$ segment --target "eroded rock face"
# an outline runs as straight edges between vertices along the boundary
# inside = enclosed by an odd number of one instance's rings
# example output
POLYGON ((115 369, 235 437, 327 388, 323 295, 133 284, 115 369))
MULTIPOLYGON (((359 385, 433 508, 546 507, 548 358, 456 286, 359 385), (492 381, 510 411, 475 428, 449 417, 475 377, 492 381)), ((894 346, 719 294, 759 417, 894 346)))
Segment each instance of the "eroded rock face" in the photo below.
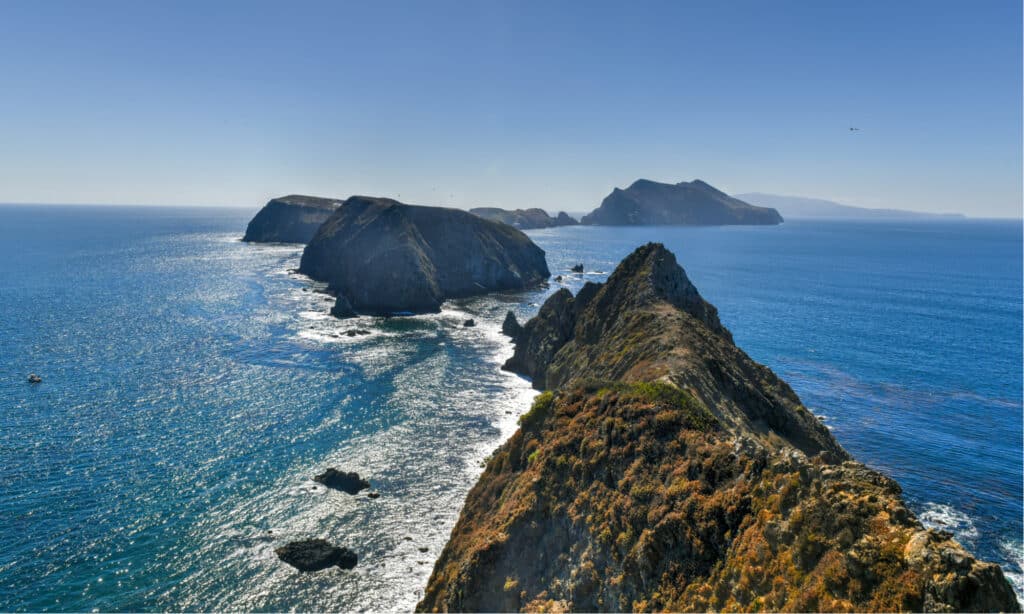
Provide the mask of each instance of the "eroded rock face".
POLYGON ((564 212, 559 212, 556 217, 551 217, 544 210, 537 208, 508 210, 490 207, 470 208, 470 213, 489 220, 507 224, 520 229, 536 229, 579 224, 579 222, 564 212))
POLYGON ((283 561, 302 571, 307 572, 317 571, 336 566, 345 569, 351 569, 355 567, 358 561, 358 556, 348 548, 334 546, 322 539, 311 539, 291 542, 275 550, 275 554, 283 561))
POLYGON ((389 199, 353 196, 322 225, 303 253, 299 271, 326 283, 338 298, 333 314, 342 317, 357 314, 382 315, 437 312, 444 300, 499 290, 523 289, 538 284, 549 276, 544 254, 525 234, 506 225, 488 221, 461 210, 407 205, 389 199))
POLYGON ((764 207, 756 207, 730 196, 699 180, 669 184, 640 179, 624 190, 617 188, 603 200, 600 206, 582 219, 582 224, 597 225, 774 225, 782 223, 783 219, 775 209, 764 207))
POLYGON ((713 307, 702 299, 672 255, 659 244, 648 244, 624 260, 605 284, 587 284, 575 298, 567 291, 555 292, 517 337, 516 354, 506 367, 534 377, 545 390, 522 420, 520 430, 489 459, 434 570, 419 609, 441 611, 648 611, 821 611, 849 610, 1020 611, 1015 598, 998 565, 977 560, 946 534, 925 529, 907 508, 895 481, 854 461, 784 382, 736 348, 713 307))
POLYGON ((270 200, 249 223, 243 241, 254 242, 308 243, 322 224, 342 205, 342 201, 302 195, 291 195, 270 200))

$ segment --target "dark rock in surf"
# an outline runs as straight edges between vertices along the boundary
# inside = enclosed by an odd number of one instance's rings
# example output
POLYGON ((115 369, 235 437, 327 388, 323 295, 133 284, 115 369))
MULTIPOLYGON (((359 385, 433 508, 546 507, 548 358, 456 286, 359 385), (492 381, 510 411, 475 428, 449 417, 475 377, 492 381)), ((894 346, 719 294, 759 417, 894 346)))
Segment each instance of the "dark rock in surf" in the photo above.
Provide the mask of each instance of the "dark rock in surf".
POLYGON ((515 314, 510 309, 507 313, 502 325, 502 333, 514 339, 518 336, 521 330, 521 327, 516 318, 515 314))
POLYGON ((336 566, 345 569, 352 569, 357 565, 358 557, 354 552, 346 548, 334 546, 325 540, 321 539, 310 539, 291 542, 284 546, 275 549, 275 554, 283 561, 304 572, 318 571, 336 566))
POLYGON ((349 494, 356 494, 362 490, 370 488, 370 483, 366 480, 360 477, 358 473, 352 472, 343 472, 333 468, 329 468, 324 472, 314 477, 314 480, 330 488, 343 491, 349 494))

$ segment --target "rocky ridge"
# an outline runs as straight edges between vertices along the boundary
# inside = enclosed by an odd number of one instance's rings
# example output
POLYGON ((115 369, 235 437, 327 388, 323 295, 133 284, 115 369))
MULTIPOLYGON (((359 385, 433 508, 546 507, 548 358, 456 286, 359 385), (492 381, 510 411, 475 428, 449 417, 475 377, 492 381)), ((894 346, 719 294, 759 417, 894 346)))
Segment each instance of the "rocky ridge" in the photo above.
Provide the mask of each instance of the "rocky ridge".
POLYGON ((489 220, 504 223, 520 229, 533 229, 572 225, 579 225, 578 221, 564 212, 560 212, 554 217, 549 216, 547 212, 538 208, 508 210, 490 207, 470 208, 470 213, 489 220))
POLYGON ((853 460, 783 381, 736 347, 713 306, 703 300, 671 253, 659 244, 647 244, 625 259, 604 284, 586 284, 576 296, 561 289, 522 328, 512 318, 505 327, 515 335, 516 352, 505 367, 531 377, 541 393, 513 436, 490 457, 431 576, 419 609, 431 611, 652 611, 836 611, 1021 611, 999 566, 975 559, 948 533, 925 529, 903 502, 899 484, 853 460))

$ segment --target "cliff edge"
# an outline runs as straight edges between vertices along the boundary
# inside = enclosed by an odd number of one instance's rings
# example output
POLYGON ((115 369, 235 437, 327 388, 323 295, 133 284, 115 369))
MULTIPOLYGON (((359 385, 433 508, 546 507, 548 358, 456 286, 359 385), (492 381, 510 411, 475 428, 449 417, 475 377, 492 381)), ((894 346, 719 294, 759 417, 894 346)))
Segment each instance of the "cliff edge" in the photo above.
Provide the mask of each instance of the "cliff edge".
POLYGON ((713 306, 703 300, 671 253, 659 244, 647 244, 624 260, 605 284, 587 284, 575 297, 565 290, 555 293, 525 326, 507 326, 515 334, 516 352, 505 367, 530 376, 543 392, 520 421, 520 429, 489 459, 434 570, 418 609, 429 611, 710 611, 1021 611, 999 566, 977 560, 947 533, 925 529, 906 507, 897 482, 853 460, 785 383, 736 347, 713 306))
POLYGON ((499 290, 523 289, 538 284, 549 276, 544 252, 519 230, 480 218, 462 210, 409 205, 385 198, 353 196, 322 225, 303 252, 299 271, 327 284, 338 298, 332 313, 340 317, 362 314, 380 315, 437 312, 444 300, 499 290))

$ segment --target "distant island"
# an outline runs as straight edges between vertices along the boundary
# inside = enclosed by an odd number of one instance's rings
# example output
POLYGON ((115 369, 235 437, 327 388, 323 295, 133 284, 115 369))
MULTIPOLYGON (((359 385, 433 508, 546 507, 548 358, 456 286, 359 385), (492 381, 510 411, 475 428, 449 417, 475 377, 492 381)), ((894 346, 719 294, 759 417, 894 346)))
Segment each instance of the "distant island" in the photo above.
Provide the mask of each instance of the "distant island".
POLYGON ((774 208, 787 218, 849 219, 854 220, 880 220, 965 219, 964 215, 958 213, 946 214, 918 212, 894 209, 877 209, 858 207, 821 199, 760 193, 735 194, 734 197, 756 205, 774 208))
POLYGON ((626 189, 615 188, 602 202, 600 206, 581 220, 584 225, 774 225, 783 223, 783 218, 776 209, 754 206, 729 195, 700 180, 670 184, 641 179, 636 181, 626 189))
POLYGON ((301 195, 290 195, 270 200, 249 223, 243 241, 256 242, 308 243, 319 228, 342 204, 340 200, 301 195))
POLYGON ((481 207, 468 210, 473 214, 489 220, 504 223, 520 229, 534 229, 573 225, 578 225, 579 221, 564 212, 559 212, 554 218, 542 209, 537 208, 509 210, 489 207, 481 207))
POLYGON ((906 506, 897 482, 853 460, 785 382, 737 348, 714 307, 703 299, 669 251, 659 244, 647 244, 626 258, 604 284, 586 283, 574 297, 566 288, 554 293, 522 328, 510 316, 504 328, 514 336, 515 354, 505 367, 530 377, 541 392, 515 434, 490 456, 435 567, 418 608, 422 611, 683 611, 1021 611, 1012 589, 998 565, 977 560, 946 532, 926 529, 906 506))
POLYGON ((338 317, 350 317, 358 314, 379 315, 437 312, 446 299, 485 293, 490 291, 523 289, 540 283, 550 275, 543 251, 518 229, 482 218, 463 210, 403 204, 392 199, 362 196, 354 196, 347 199, 319 229, 304 250, 299 271, 314 279, 326 282, 337 298, 332 313, 338 317))

